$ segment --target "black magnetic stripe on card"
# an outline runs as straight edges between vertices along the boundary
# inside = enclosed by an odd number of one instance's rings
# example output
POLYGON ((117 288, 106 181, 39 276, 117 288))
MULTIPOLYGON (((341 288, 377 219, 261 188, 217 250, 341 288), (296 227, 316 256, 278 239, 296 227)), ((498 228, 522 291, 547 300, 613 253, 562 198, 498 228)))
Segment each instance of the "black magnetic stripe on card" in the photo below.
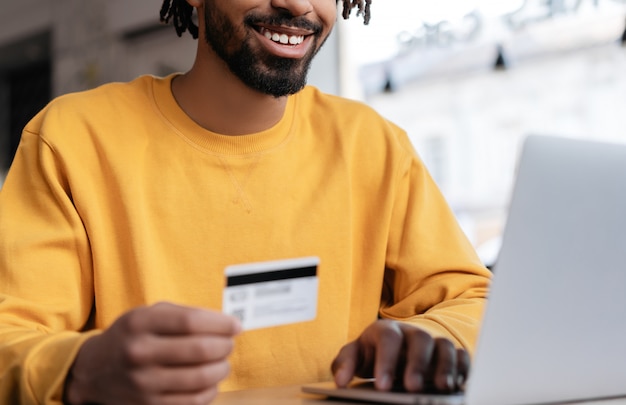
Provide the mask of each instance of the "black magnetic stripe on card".
POLYGON ((317 266, 311 266, 309 267, 295 268, 273 271, 227 277, 227 287, 249 284, 282 280, 316 276, 317 270, 317 266))

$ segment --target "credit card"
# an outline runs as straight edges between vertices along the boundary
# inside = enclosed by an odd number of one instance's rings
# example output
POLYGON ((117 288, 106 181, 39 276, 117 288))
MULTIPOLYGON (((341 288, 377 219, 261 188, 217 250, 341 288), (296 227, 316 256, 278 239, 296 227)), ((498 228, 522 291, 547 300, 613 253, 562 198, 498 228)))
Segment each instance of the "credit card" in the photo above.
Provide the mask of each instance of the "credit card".
POLYGON ((305 257, 289 259, 242 264, 228 266, 225 270, 226 284, 223 295, 223 312, 236 317, 240 319, 244 330, 251 330, 313 320, 316 316, 317 310, 318 284, 317 270, 319 263, 319 257, 305 257))

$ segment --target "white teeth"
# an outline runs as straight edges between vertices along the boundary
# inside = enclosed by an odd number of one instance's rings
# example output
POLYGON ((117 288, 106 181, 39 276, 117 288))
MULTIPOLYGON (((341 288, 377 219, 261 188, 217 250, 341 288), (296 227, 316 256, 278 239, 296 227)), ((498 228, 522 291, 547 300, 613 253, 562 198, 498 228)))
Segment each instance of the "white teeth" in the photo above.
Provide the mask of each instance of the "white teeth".
POLYGON ((286 34, 281 34, 264 29, 263 34, 266 38, 270 39, 275 42, 278 42, 282 44, 287 44, 296 45, 302 43, 304 39, 304 36, 299 36, 295 35, 289 36, 286 34))

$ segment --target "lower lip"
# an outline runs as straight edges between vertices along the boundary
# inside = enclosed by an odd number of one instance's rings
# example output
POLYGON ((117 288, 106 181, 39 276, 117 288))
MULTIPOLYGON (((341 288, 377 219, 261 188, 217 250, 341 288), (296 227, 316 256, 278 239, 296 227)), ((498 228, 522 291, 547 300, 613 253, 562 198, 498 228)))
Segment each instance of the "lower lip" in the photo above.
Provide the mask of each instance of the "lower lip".
POLYGON ((255 34, 259 37, 261 43, 270 53, 276 56, 285 58, 298 59, 303 58, 307 54, 312 42, 312 35, 305 36, 303 42, 295 45, 283 44, 275 42, 255 30, 255 34))

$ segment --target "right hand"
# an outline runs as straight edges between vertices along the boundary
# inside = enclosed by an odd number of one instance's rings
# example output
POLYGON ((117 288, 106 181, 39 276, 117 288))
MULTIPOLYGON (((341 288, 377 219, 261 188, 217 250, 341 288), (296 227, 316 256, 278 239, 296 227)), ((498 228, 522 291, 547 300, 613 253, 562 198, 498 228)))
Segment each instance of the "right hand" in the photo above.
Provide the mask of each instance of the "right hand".
POLYGON ((217 312, 165 303, 160 303, 149 307, 140 307, 127 312, 102 333, 87 340, 79 351, 66 380, 64 402, 71 405, 88 403, 109 404, 155 404, 166 405, 189 404, 207 404, 217 396, 217 384, 227 376, 230 370, 227 358, 234 346, 234 338, 241 330, 241 324, 234 318, 217 312))

